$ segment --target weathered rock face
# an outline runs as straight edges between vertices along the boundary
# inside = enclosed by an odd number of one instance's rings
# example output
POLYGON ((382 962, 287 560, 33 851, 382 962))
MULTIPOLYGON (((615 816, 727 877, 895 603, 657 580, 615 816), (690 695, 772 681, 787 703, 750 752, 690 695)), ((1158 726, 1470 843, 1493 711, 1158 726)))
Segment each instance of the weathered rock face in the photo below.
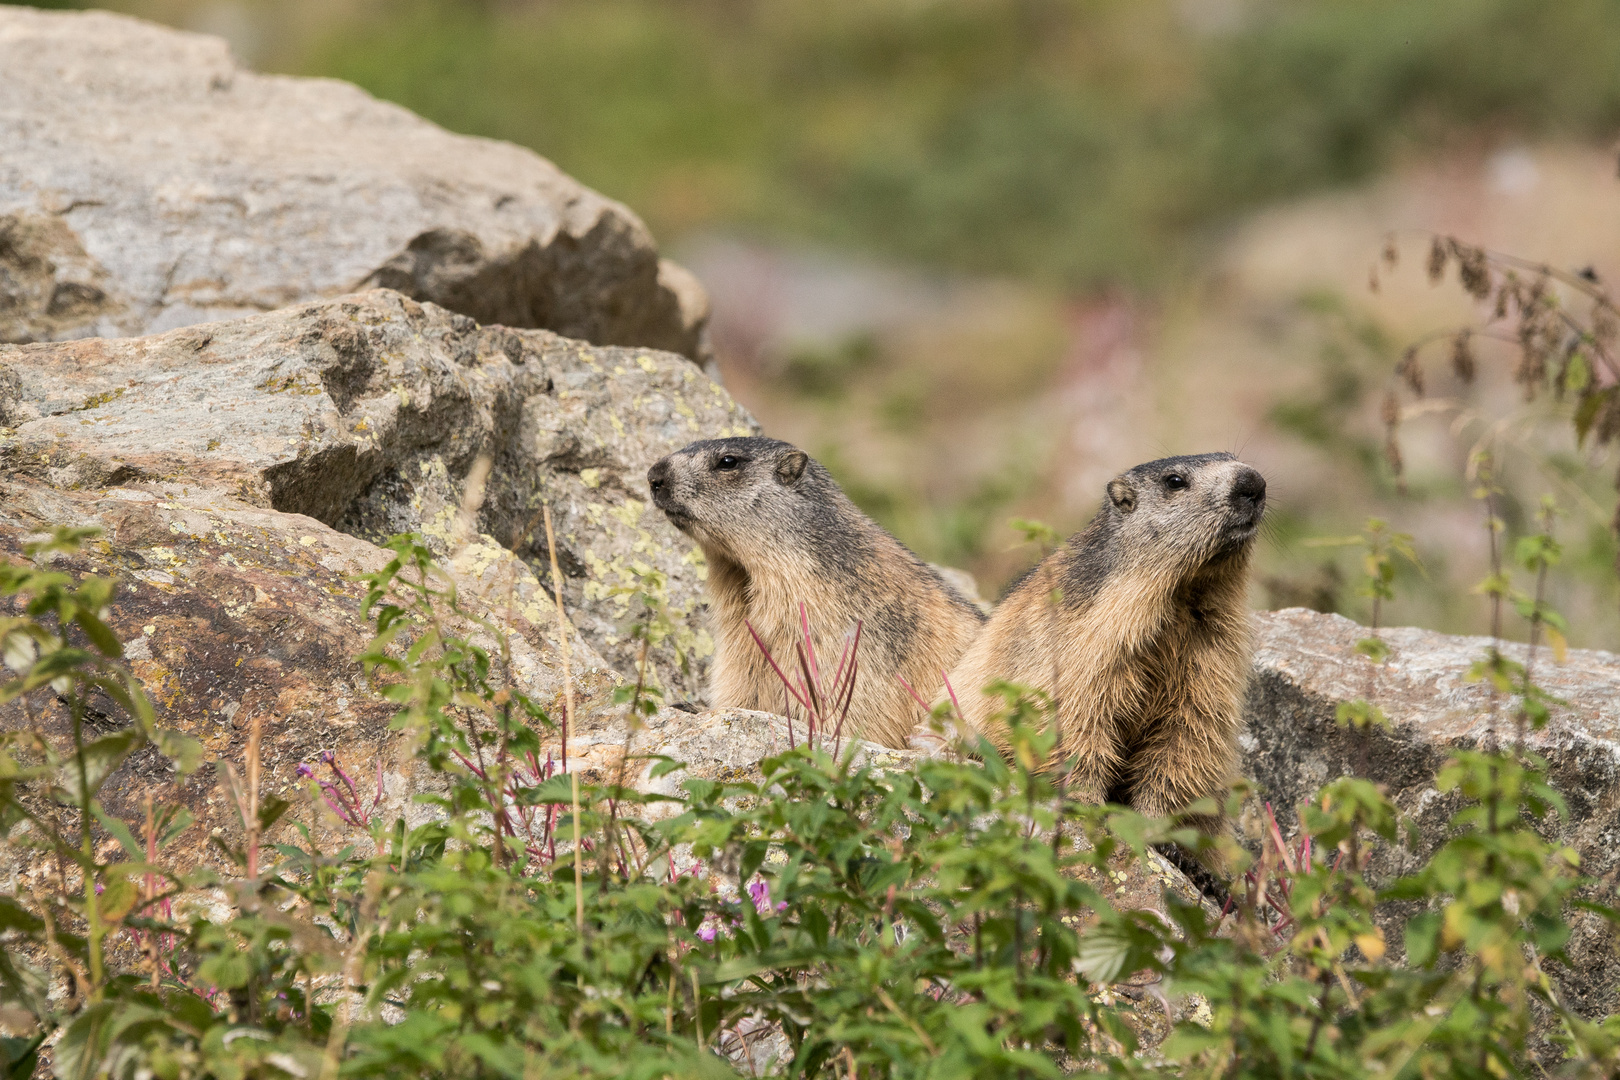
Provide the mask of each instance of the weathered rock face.
POLYGON ((646 500, 643 475, 653 461, 695 438, 758 432, 751 418, 693 365, 670 353, 590 346, 543 331, 482 327, 469 318, 381 289, 341 299, 138 339, 98 339, 0 348, 0 413, 14 425, 0 436, 0 474, 73 491, 169 481, 228 493, 248 504, 309 517, 372 542, 401 531, 422 531, 447 554, 467 474, 481 455, 494 462, 474 529, 518 553, 550 580, 541 504, 551 505, 568 608, 589 641, 622 672, 633 672, 637 660, 628 627, 645 613, 637 589, 664 605, 673 632, 650 656, 653 680, 673 694, 696 695, 704 683, 711 644, 696 615, 701 603, 703 568, 692 547, 646 500))
MULTIPOLYGON (((56 561, 65 571, 116 576, 121 583, 107 620, 124 645, 126 660, 154 702, 159 724, 198 738, 211 761, 240 763, 254 718, 263 722, 263 791, 291 798, 304 787, 296 766, 331 750, 371 797, 380 766, 386 793, 379 814, 417 816, 409 801, 427 779, 403 738, 387 730, 394 708, 369 688, 357 659, 372 633, 359 613, 366 586, 354 576, 382 568, 389 554, 305 516, 256 507, 213 491, 179 483, 73 491, 0 480, 0 557, 20 558, 24 541, 57 525, 94 526, 103 531, 79 556, 56 561)), ((527 567, 503 548, 475 539, 448 565, 466 605, 508 632, 514 680, 555 717, 562 717, 563 688, 555 609, 527 567)), ((147 792, 188 803, 200 821, 171 853, 179 866, 191 867, 205 859, 208 833, 217 827, 234 836, 241 832, 218 789, 212 764, 171 790, 168 764, 150 749, 131 757, 103 788, 103 801, 114 816, 137 821, 147 792)), ((610 703, 617 676, 577 633, 571 645, 577 724, 601 725, 624 711, 610 703)), ((323 844, 346 833, 316 814, 315 829, 323 844)), ((13 728, 24 720, 16 702, 0 709, 0 727, 13 728)), ((111 711, 91 721, 109 731, 129 721, 111 711)), ((66 716, 46 716, 46 731, 67 738, 66 716)), ((0 860, 0 871, 31 873, 8 859, 0 860)))
MULTIPOLYGON (((1424 852, 1436 846, 1458 801, 1434 788, 1434 775, 1452 750, 1510 742, 1515 736, 1512 701, 1493 702, 1485 684, 1465 682, 1466 673, 1490 644, 1488 639, 1449 636, 1407 627, 1380 631, 1392 650, 1388 663, 1378 670, 1353 648, 1369 631, 1345 618, 1292 609, 1257 616, 1258 644, 1246 707, 1247 731, 1243 738, 1243 772, 1263 785, 1281 820, 1292 821, 1294 809, 1324 782, 1352 772, 1385 785, 1394 801, 1419 824, 1424 852), (1364 737, 1335 724, 1336 704, 1362 697, 1380 706, 1393 721, 1393 730, 1364 737)), ((1527 747, 1548 760, 1552 782, 1568 801, 1569 817, 1550 823, 1551 834, 1581 853, 1583 875, 1606 880, 1604 903, 1615 903, 1614 887, 1620 868, 1620 655, 1572 649, 1560 665, 1545 647, 1538 652, 1533 672, 1536 683, 1564 702, 1543 731, 1527 734, 1527 747)), ((1565 1000, 1591 1018, 1620 1010, 1620 958, 1615 940, 1592 914, 1576 911, 1570 953, 1575 966, 1560 979, 1565 1000)), ((1410 868, 1385 857, 1374 864, 1375 873, 1389 876, 1410 868)), ((1506 646, 1503 651, 1514 661, 1526 662, 1524 646, 1506 646)))
POLYGON ((660 259, 645 227, 628 209, 581 186, 534 153, 505 143, 454 135, 342 82, 257 75, 236 67, 224 42, 106 13, 50 13, 0 5, 0 322, 0 341, 19 342, 144 334, 338 295, 371 285, 387 286, 488 323, 545 328, 590 342, 658 348, 705 360, 706 295, 690 274, 660 259))

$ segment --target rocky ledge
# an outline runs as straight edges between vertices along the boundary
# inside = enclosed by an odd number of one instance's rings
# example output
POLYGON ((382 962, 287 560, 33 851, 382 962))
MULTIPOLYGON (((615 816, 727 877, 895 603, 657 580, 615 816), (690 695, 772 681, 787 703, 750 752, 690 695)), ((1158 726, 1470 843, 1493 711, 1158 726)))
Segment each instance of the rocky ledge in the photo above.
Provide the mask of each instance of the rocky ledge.
POLYGON ((0 9, 0 342, 146 334, 384 285, 484 322, 550 330, 594 343, 650 347, 706 360, 707 294, 687 271, 659 257, 649 232, 632 211, 582 186, 529 149, 454 134, 340 81, 259 75, 236 65, 223 41, 104 12, 67 13, 0 5, 0 9))
MULTIPOLYGON (((1458 800, 1435 789, 1435 773, 1454 750, 1506 745, 1516 738, 1516 699, 1493 696, 1486 683, 1467 681, 1468 670, 1491 646, 1489 638, 1450 636, 1410 627, 1379 631, 1391 650, 1387 663, 1376 666, 1354 650, 1368 630, 1343 617, 1292 609, 1257 615, 1257 647, 1246 707, 1247 728, 1242 740, 1244 773, 1259 783, 1286 829, 1299 805, 1326 781, 1354 773, 1379 783, 1419 828, 1418 855, 1425 855, 1441 840, 1458 800), (1337 704, 1363 698, 1384 709, 1392 728, 1363 735, 1336 724, 1337 704)), ((1568 802, 1568 814, 1545 823, 1546 833, 1579 852, 1582 873, 1596 880, 1590 895, 1612 906, 1620 873, 1620 655, 1596 650, 1570 650, 1561 663, 1544 647, 1533 661, 1534 681, 1563 704, 1555 706, 1546 728, 1525 734, 1526 747, 1548 761, 1551 781, 1568 802)), ((1572 913, 1571 965, 1561 970, 1560 988, 1567 1002, 1593 1019, 1620 1010, 1620 944, 1595 915, 1579 911, 1572 913)), ((1411 868, 1386 851, 1372 869, 1386 879, 1411 868)), ((1508 644, 1503 653, 1520 664, 1530 660, 1526 646, 1508 644)), ((1246 830, 1258 840, 1258 821, 1246 830)))

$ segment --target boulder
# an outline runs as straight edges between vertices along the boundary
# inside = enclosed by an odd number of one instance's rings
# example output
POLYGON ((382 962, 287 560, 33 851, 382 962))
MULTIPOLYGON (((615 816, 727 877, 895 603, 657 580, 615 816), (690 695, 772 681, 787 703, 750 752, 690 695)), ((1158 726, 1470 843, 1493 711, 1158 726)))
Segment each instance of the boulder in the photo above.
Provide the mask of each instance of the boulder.
MULTIPOLYGON (((373 632, 359 610, 367 588, 356 576, 381 569, 390 554, 306 516, 257 507, 214 490, 176 482, 75 492, 11 479, 0 482, 0 557, 19 559, 25 541, 62 524, 103 530, 78 556, 56 558, 58 570, 116 576, 120 584, 106 619, 123 644, 126 661, 153 700, 159 724, 200 740, 210 764, 175 785, 167 762, 150 749, 136 754, 109 780, 101 796, 111 814, 138 822, 146 795, 187 803, 200 821, 169 853, 179 868, 204 862, 211 831, 240 836, 237 820, 219 789, 215 763, 234 762, 240 771, 254 719, 263 723, 262 792, 297 800, 306 783, 296 770, 330 751, 359 784, 368 804, 382 784, 380 814, 420 816, 410 797, 423 789, 424 774, 405 741, 387 729, 395 708, 370 690, 358 660, 373 632)), ((525 565, 503 548, 475 538, 448 564, 467 607, 504 629, 510 641, 512 678, 555 718, 563 716, 563 687, 555 609, 525 565)), ((622 713, 611 701, 619 677, 577 633, 571 644, 576 714, 582 727, 622 713)), ((339 846, 355 837, 335 819, 314 821, 318 842, 339 846)), ((89 717, 96 734, 104 734, 129 721, 112 708, 89 717)), ((67 739, 67 717, 59 711, 44 717, 46 733, 67 739)), ((18 702, 0 708, 0 728, 14 728, 24 721, 18 702)), ((50 867, 23 865, 0 866, 22 879, 50 867)), ((2 845, 10 864, 22 851, 2 845)))
POLYGON ((591 346, 544 331, 481 326, 470 318, 384 290, 136 339, 96 339, 0 347, 0 453, 0 475, 78 492, 159 482, 229 494, 247 505, 306 516, 373 543, 397 532, 421 531, 447 556, 469 473, 481 457, 492 462, 472 532, 496 538, 550 580, 542 504, 551 506, 567 605, 589 643, 632 679, 639 657, 630 629, 650 620, 659 639, 649 654, 649 677, 673 698, 696 696, 704 684, 712 644, 700 621, 704 567, 696 549, 648 503, 643 475, 653 461, 695 438, 758 433, 754 420, 693 365, 676 355, 649 350, 591 346))
MULTIPOLYGON (((1485 682, 1468 682, 1465 675, 1491 644, 1488 638, 1450 636, 1414 628, 1390 628, 1378 633, 1392 649, 1387 663, 1377 667, 1354 649, 1370 631, 1343 617, 1293 609, 1256 615, 1257 647, 1246 707, 1247 729, 1242 739, 1243 773, 1259 782, 1286 829, 1295 819, 1295 809, 1326 781, 1352 773, 1380 783, 1420 830, 1419 855, 1431 851, 1445 835, 1446 822, 1459 800, 1434 788, 1435 773, 1454 750, 1509 744, 1516 736, 1513 700, 1493 697, 1485 682), (1339 726, 1334 719, 1338 703, 1363 698, 1383 708, 1393 728, 1364 735, 1339 726)), ((1568 815, 1546 823, 1547 834, 1579 852, 1582 874, 1599 881, 1592 891, 1613 906, 1620 872, 1620 656, 1602 651, 1570 650, 1561 663, 1543 646, 1533 661, 1534 681, 1560 701, 1545 729, 1526 733, 1526 747, 1548 761, 1551 782, 1568 802, 1568 815)), ((1579 911, 1572 914, 1571 967, 1560 970, 1560 989, 1567 1003, 1591 1019, 1620 1010, 1620 952, 1613 936, 1595 915, 1579 911)), ((1386 879, 1411 868, 1386 850, 1374 860, 1373 873, 1386 879)), ((1511 660, 1527 663, 1527 647, 1510 643, 1502 649, 1511 660)))
POLYGON ((224 41, 104 12, 45 12, 0 4, 0 307, 0 342, 142 335, 333 296, 377 284, 487 322, 543 329, 596 343, 650 347, 706 360, 707 297, 692 275, 660 258, 645 226, 627 208, 585 188, 528 149, 454 134, 340 81, 259 75, 236 66, 224 41))

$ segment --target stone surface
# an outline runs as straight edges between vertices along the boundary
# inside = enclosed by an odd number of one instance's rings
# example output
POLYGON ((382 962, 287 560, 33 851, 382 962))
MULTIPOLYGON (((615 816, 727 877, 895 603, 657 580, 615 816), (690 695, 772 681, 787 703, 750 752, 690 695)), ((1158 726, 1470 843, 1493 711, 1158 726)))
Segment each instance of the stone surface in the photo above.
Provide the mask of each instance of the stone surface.
MULTIPOLYGON (((107 620, 124 645, 125 659, 153 700, 159 723, 199 739, 210 761, 242 763, 253 719, 263 721, 263 791, 302 803, 297 766, 331 750, 370 797, 382 765, 385 794, 380 814, 418 816, 410 801, 425 780, 404 739, 386 728, 395 708, 372 692, 356 659, 371 638, 371 627, 359 615, 365 588, 355 575, 378 570, 389 554, 306 516, 256 507, 224 495, 179 484, 69 491, 0 480, 0 557, 20 558, 26 540, 57 525, 92 526, 103 531, 79 556, 55 560, 63 571, 114 575, 121 581, 107 620)), ((470 610, 491 619, 509 635, 513 679, 555 717, 561 716, 563 688, 554 608, 525 566, 510 551, 477 539, 450 566, 470 610)), ((134 755, 108 782, 102 797, 111 814, 138 821, 146 792, 187 802, 200 821, 171 852, 178 866, 191 867, 206 859, 207 836, 214 827, 239 837, 235 816, 226 807, 212 762, 172 791, 168 763, 149 750, 134 755)), ((610 702, 618 675, 576 634, 571 644, 577 713, 583 723, 623 711, 610 702)), ((347 836, 335 821, 300 811, 295 818, 313 823, 321 843, 347 836)), ((91 718, 98 735, 128 722, 112 709, 91 718)), ((16 702, 0 709, 0 727, 16 728, 24 719, 16 702)), ((46 716, 48 734, 67 738, 66 716, 46 716)), ((32 868, 8 866, 26 879, 32 868)))
POLYGON ((597 343, 653 347, 706 360, 707 298, 692 275, 659 259, 648 230, 630 210, 583 187, 536 154, 507 143, 455 135, 343 82, 255 74, 236 65, 223 41, 104 12, 54 13, 0 5, 0 310, 0 342, 144 334, 338 295, 371 285, 391 287, 486 322, 547 329, 597 343))
MULTIPOLYGON (((1345 618, 1292 609, 1257 615, 1257 648, 1246 708, 1247 730, 1242 740, 1244 773, 1261 783, 1285 827, 1295 819, 1295 808, 1324 782, 1353 772, 1380 783, 1420 828, 1422 853, 1433 850, 1458 802, 1434 788, 1434 775, 1452 750, 1510 742, 1515 736, 1512 700, 1493 701, 1484 683, 1467 683, 1465 674, 1491 643, 1485 638, 1455 637, 1412 628, 1391 628, 1379 632, 1392 651, 1381 671, 1355 652, 1355 643, 1369 631, 1345 618), (1364 737, 1335 724, 1336 704, 1361 697, 1379 705, 1393 721, 1393 730, 1364 737)), ((1620 656, 1602 651, 1570 650, 1561 664, 1543 647, 1534 662, 1534 681, 1567 705, 1556 707, 1545 730, 1527 734, 1527 747, 1548 760, 1551 781, 1568 801, 1569 817, 1550 824, 1550 834, 1581 853, 1581 873, 1600 881, 1592 889, 1606 904, 1616 904, 1620 865, 1620 656)), ((1560 972, 1565 1000, 1590 1018, 1620 1011, 1620 945, 1592 914, 1576 911, 1570 952, 1575 968, 1560 972)), ((1389 876, 1409 868, 1386 856, 1374 863, 1374 872, 1389 876)), ((1511 644, 1503 650, 1514 661, 1526 662, 1526 647, 1511 644)))
POLYGON ((645 611, 634 590, 656 597, 668 616, 670 635, 650 653, 651 675, 672 697, 692 697, 703 687, 711 644, 698 618, 704 569, 693 547, 646 500, 644 474, 654 460, 696 438, 758 433, 752 419, 694 366, 672 353, 584 345, 544 331, 491 327, 385 290, 142 338, 0 346, 0 416, 13 425, 0 433, 0 474, 75 491, 162 481, 215 489, 256 506, 307 516, 373 542, 402 531, 422 531, 446 554, 467 476, 481 454, 493 460, 474 532, 493 536, 550 578, 541 506, 551 505, 568 608, 592 646, 632 678, 637 658, 628 630, 645 611))

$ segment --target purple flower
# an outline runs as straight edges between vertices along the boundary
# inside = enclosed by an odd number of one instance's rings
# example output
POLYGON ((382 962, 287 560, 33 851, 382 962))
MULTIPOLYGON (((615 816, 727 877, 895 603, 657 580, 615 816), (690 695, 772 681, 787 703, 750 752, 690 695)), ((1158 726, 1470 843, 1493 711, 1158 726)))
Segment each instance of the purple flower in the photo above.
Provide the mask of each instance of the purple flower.
POLYGON ((336 759, 335 752, 331 750, 327 750, 322 752, 320 756, 321 761, 328 765, 333 765, 336 759))
POLYGON ((297 766, 296 775, 301 779, 307 779, 314 777, 314 768, 308 763, 301 763, 297 766))
POLYGON ((697 935, 702 941, 709 942, 714 942, 717 932, 717 927, 710 925, 699 926, 697 931, 697 935))
POLYGON ((753 902, 757 912, 762 915, 766 914, 771 908, 769 883, 762 879, 747 885, 747 891, 753 902))

